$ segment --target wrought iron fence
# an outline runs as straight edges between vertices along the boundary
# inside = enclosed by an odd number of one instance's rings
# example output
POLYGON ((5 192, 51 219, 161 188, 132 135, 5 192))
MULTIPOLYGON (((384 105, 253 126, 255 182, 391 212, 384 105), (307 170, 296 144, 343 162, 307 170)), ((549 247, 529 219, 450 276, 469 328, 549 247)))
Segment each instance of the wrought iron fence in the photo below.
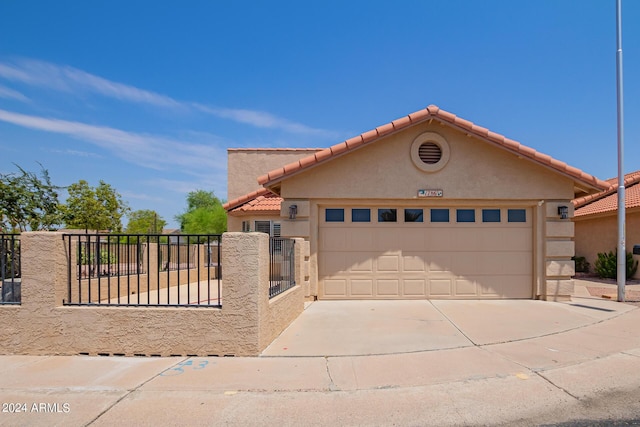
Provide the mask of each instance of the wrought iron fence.
POLYGON ((220 235, 179 235, 139 234, 64 234, 68 257, 68 291, 64 305, 137 306, 157 306, 221 307, 221 294, 220 235))
POLYGON ((20 234, 0 234, 0 296, 0 304, 21 304, 21 268, 20 245, 20 234))
POLYGON ((270 275, 269 298, 272 298, 295 286, 295 240, 283 238, 270 238, 270 275))

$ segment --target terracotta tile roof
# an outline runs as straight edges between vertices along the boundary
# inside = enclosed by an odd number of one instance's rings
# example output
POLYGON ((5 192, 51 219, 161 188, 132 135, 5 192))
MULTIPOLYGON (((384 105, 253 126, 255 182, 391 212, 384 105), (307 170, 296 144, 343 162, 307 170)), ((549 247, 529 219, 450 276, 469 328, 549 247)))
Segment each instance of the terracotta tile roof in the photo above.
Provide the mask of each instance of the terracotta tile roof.
POLYGON ((229 212, 279 212, 282 198, 276 195, 269 190, 263 188, 226 203, 222 206, 229 212))
POLYGON ((284 152, 299 152, 308 151, 315 152, 323 150, 325 148, 266 148, 228 148, 227 151, 265 151, 269 152, 273 151, 284 152))
MULTIPOLYGON (((606 181, 610 184, 608 189, 601 192, 572 200, 575 210, 574 216, 577 217, 600 214, 617 211, 618 205, 618 197, 617 192, 618 182, 618 178, 612 178, 606 181)), ((625 190, 625 203, 626 209, 636 208, 640 207, 640 170, 626 175, 624 180, 625 190)))
POLYGON ((595 189, 608 189, 609 184, 572 166, 537 151, 473 123, 458 117, 434 105, 430 105, 426 108, 398 119, 306 157, 294 162, 273 170, 257 178, 260 185, 270 185, 288 177, 378 140, 381 138, 400 131, 410 126, 429 120, 436 120, 512 152, 517 155, 547 167, 573 179, 577 182, 595 189))

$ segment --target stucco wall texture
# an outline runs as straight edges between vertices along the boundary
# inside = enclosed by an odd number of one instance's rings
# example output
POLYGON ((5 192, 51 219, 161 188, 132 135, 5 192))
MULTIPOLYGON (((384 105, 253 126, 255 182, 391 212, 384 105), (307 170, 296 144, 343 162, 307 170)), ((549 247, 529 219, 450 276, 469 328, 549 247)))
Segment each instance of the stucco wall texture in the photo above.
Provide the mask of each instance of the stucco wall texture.
MULTIPOLYGON (((22 280, 22 300, 20 305, 0 305, 0 354, 62 355, 85 354, 172 356, 171 355, 257 356, 304 308, 304 290, 298 285, 273 300, 268 299, 269 276, 269 251, 268 236, 262 233, 225 233, 222 240, 222 263, 225 274, 221 308, 85 307, 64 306, 62 302, 67 292, 67 256, 62 233, 33 232, 21 234, 22 280)), ((297 264, 296 270, 303 269, 297 264)))
MULTIPOLYGON (((603 252, 616 251, 617 246, 618 222, 617 211, 603 216, 579 217, 574 219, 575 223, 575 232, 576 256, 584 256, 590 264, 590 271, 594 272, 598 253, 603 252)), ((625 245, 627 253, 632 251, 634 245, 640 245, 640 210, 629 210, 626 214, 626 241, 625 245)), ((635 279, 640 279, 640 271, 636 271, 635 279)), ((640 256, 637 255, 633 257, 640 261, 640 256)))
POLYGON ((228 149, 228 187, 227 200, 231 200, 262 188, 257 181, 257 177, 285 164, 301 159, 321 149, 228 149))

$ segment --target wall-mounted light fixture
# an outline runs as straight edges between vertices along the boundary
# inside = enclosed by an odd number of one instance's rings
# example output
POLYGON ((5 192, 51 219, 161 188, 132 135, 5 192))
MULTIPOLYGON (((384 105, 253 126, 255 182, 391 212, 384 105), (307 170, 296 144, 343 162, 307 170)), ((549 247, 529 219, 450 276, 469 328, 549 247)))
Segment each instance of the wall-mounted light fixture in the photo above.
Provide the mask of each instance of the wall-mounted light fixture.
POLYGON ((295 204, 289 206, 289 219, 293 220, 296 219, 297 213, 297 205, 295 204))
POLYGON ((560 218, 563 219, 567 219, 568 217, 568 207, 566 206, 558 206, 558 215, 560 215, 560 218))

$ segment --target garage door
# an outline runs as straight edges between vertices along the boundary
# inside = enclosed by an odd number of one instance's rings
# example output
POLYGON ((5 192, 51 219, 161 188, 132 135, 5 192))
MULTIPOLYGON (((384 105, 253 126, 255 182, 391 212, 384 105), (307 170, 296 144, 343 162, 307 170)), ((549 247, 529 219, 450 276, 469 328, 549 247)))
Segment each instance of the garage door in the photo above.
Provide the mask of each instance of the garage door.
POLYGON ((319 297, 325 299, 421 299, 531 298, 533 293, 533 239, 531 211, 527 208, 424 208, 328 207, 321 209, 320 216, 318 268, 319 274, 319 297))

